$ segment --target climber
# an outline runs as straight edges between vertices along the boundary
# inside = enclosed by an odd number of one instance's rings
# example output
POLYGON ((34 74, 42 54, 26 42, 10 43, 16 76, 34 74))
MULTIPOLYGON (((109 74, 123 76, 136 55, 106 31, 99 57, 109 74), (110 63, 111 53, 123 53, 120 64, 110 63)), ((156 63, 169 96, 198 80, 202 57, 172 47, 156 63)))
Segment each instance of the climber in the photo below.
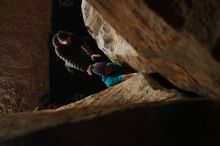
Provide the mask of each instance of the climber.
POLYGON ((102 77, 102 81, 104 82, 107 87, 110 87, 119 83, 128 79, 138 73, 126 73, 127 71, 121 66, 115 63, 110 63, 112 62, 106 63, 102 62, 98 62, 91 65, 89 66, 94 74, 98 75, 102 77))
POLYGON ((89 65, 93 64, 93 62, 96 58, 100 58, 101 57, 100 53, 96 53, 99 51, 91 47, 91 46, 89 43, 89 39, 87 38, 83 38, 76 35, 75 34, 64 31, 58 31, 54 36, 52 40, 53 46, 55 47, 55 51, 58 56, 65 62, 65 65, 68 71, 72 73, 74 73, 74 69, 79 70, 83 72, 87 72, 89 75, 93 75, 92 74, 91 68, 89 68, 89 65))

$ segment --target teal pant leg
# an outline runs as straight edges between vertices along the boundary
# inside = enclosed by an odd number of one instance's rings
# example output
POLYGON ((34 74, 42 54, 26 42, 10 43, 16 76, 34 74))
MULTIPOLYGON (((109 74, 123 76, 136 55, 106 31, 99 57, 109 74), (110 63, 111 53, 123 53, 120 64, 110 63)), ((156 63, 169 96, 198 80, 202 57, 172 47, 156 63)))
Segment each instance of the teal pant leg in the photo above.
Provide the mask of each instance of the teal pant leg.
POLYGON ((109 87, 110 87, 123 81, 123 79, 122 75, 117 75, 119 76, 102 76, 102 80, 108 88, 109 87))

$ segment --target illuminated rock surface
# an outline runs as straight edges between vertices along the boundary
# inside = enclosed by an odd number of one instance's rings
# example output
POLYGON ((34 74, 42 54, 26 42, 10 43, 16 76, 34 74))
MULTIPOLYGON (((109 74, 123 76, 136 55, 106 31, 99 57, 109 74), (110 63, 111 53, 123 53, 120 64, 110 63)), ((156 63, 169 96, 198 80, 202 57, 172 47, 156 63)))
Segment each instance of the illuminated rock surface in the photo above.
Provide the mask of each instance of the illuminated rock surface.
MULTIPOLYGON (((161 74, 178 87, 190 91, 215 99, 219 98, 220 92, 220 64, 214 60, 209 51, 206 50, 213 45, 208 46, 203 44, 195 38, 194 33, 190 33, 190 31, 183 33, 182 30, 188 30, 188 27, 183 24, 182 29, 178 29, 168 24, 165 20, 167 19, 159 16, 153 10, 148 7, 152 2, 143 0, 137 1, 136 0, 122 1, 118 2, 109 0, 105 1, 97 0, 98 1, 91 0, 83 1, 82 7, 85 24, 88 28, 89 31, 96 41, 100 49, 114 61, 123 62, 130 65, 133 68, 138 71, 151 72, 158 72, 161 74)), ((206 23, 214 23, 211 25, 219 27, 219 19, 214 20, 206 23)), ((220 18, 219 14, 213 12, 213 17, 220 18)), ((204 25, 199 23, 193 27, 202 26, 204 25)), ((190 19, 189 19, 184 20, 187 24, 190 19)), ((215 35, 217 36, 219 32, 217 30, 215 35)), ((164 5, 164 9, 166 9, 166 5, 164 5)), ((200 16, 204 18, 208 16, 200 16)))

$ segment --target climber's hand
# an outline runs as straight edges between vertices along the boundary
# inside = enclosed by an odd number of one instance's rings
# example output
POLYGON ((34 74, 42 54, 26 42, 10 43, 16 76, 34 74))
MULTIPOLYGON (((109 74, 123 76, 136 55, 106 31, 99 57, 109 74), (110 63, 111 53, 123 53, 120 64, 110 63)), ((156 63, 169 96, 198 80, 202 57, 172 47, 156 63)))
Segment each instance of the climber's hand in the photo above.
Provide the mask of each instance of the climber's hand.
POLYGON ((91 57, 92 60, 95 60, 95 58, 100 57, 102 56, 99 54, 92 54, 91 57))
POLYGON ((89 75, 93 75, 93 74, 92 70, 91 65, 90 65, 87 70, 87 72, 89 75))

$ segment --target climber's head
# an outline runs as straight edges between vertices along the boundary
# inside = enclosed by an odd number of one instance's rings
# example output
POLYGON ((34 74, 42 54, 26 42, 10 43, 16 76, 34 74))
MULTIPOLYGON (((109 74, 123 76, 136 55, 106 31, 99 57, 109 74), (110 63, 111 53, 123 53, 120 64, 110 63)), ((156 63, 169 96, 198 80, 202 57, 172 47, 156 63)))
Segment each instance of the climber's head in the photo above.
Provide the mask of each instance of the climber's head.
POLYGON ((69 33, 65 31, 58 31, 57 36, 57 40, 58 40, 60 44, 65 45, 70 45, 71 43, 71 38, 69 33))

